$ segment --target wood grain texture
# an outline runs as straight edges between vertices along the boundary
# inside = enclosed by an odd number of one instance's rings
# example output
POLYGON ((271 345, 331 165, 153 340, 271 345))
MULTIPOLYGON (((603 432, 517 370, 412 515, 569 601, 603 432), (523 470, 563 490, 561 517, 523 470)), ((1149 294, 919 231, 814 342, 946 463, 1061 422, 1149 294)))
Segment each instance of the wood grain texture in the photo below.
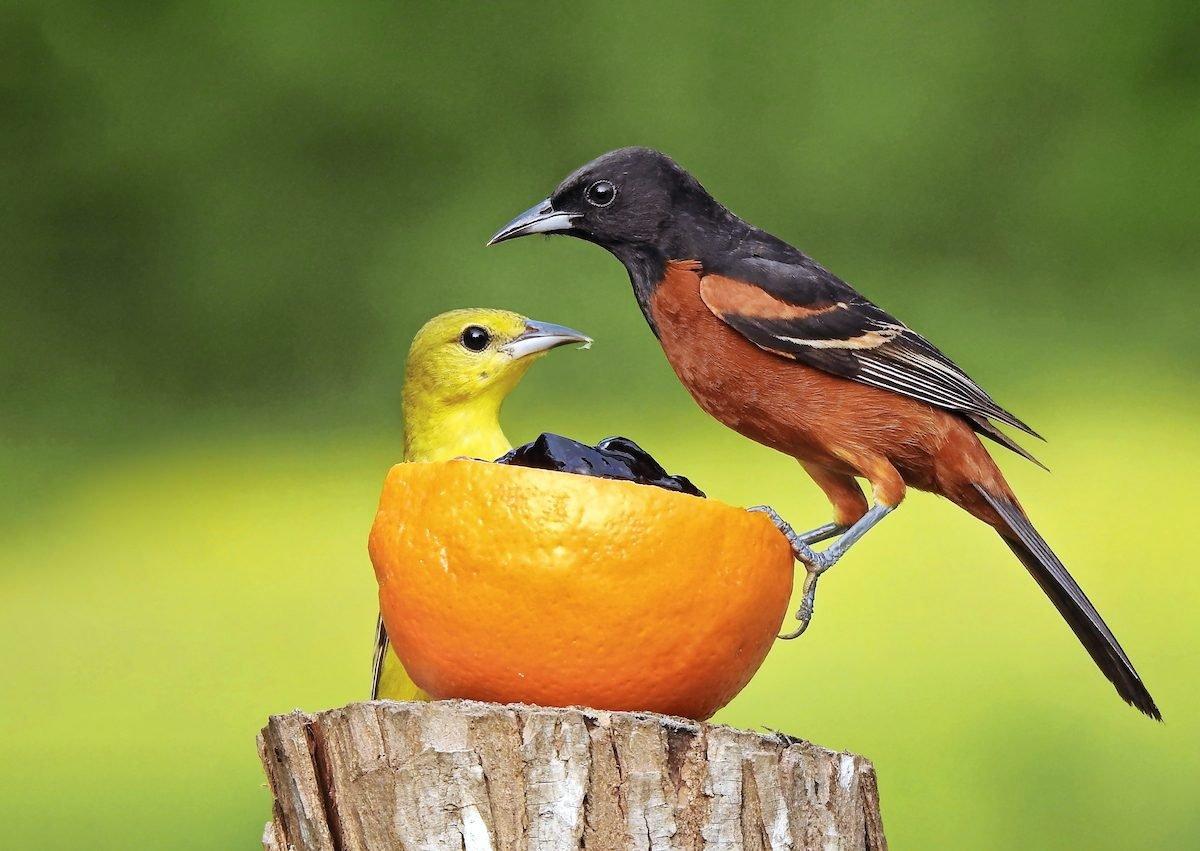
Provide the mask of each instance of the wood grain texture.
POLYGON ((679 849, 886 849, 874 769, 866 759, 799 741, 650 714, 445 701, 429 703, 373 701, 317 713, 274 716, 259 735, 259 752, 276 802, 262 839, 266 851, 350 851, 388 849, 453 849, 460 851, 679 849))

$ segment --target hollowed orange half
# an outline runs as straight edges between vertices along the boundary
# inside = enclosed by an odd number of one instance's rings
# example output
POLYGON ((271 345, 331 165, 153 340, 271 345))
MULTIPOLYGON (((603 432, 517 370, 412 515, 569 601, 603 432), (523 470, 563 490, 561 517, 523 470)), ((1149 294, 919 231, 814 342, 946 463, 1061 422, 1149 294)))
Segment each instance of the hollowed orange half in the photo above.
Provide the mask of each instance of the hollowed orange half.
POLYGON ((782 622, 792 588, 794 563, 786 540, 764 516, 718 502, 633 483, 467 460, 397 464, 388 474, 369 542, 384 620, 395 650, 415 682, 434 697, 652 711, 704 720, 734 697, 760 666, 782 622))

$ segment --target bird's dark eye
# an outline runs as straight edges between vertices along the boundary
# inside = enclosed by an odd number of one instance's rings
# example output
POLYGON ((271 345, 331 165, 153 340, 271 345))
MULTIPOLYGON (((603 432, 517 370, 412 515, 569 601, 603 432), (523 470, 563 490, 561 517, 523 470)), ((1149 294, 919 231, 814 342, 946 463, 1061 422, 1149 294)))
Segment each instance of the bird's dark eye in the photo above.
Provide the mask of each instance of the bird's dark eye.
POLYGON ((473 325, 468 327, 462 332, 461 339, 461 344, 466 348, 471 351, 479 352, 485 349, 491 341, 491 335, 485 328, 473 325))
POLYGON ((611 204, 615 198, 616 190, 614 184, 606 180, 600 180, 591 184, 585 191, 585 199, 591 204, 598 207, 605 207, 611 204))

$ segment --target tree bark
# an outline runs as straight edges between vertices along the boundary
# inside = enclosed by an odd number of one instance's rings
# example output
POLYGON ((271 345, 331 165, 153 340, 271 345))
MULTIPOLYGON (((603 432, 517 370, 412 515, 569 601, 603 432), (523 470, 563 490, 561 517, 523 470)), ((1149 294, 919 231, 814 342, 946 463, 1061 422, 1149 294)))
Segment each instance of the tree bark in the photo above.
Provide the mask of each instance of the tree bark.
POLYGON ((266 851, 348 851, 390 849, 453 849, 460 851, 680 849, 886 849, 875 775, 871 762, 854 754, 834 752, 784 735, 765 735, 651 714, 447 701, 428 703, 374 701, 309 715, 301 712, 272 717, 259 736, 259 750, 275 800, 273 817, 262 836, 266 851))

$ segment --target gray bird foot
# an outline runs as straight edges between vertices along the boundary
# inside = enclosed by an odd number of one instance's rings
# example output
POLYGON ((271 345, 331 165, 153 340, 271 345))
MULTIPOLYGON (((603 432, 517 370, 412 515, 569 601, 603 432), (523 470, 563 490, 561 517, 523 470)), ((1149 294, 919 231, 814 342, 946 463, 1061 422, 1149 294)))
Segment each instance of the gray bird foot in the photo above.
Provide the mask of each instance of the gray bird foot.
POLYGON ((847 531, 848 527, 831 522, 802 533, 797 533, 791 525, 781 517, 775 509, 768 505, 758 505, 746 509, 747 511, 764 514, 788 540, 793 547, 797 560, 805 561, 806 557, 821 555, 810 549, 811 545, 835 538, 847 531))
POLYGON ((813 615, 817 582, 820 576, 837 562, 841 552, 817 552, 809 545, 841 535, 847 528, 834 523, 829 523, 804 533, 799 533, 770 506, 753 506, 747 510, 766 515, 791 545, 794 558, 804 566, 806 572, 800 608, 795 612, 799 626, 790 633, 780 634, 778 638, 788 640, 798 638, 806 631, 813 615))
POLYGON ((896 506, 876 503, 853 526, 846 528, 831 523, 800 535, 769 506, 756 506, 747 510, 766 514, 791 544, 795 558, 805 565, 806 575, 800 608, 795 615, 801 625, 793 632, 778 636, 783 639, 793 639, 799 637, 807 628, 813 613, 817 581, 822 574, 836 563, 847 551, 896 506), (812 550, 810 544, 834 537, 838 539, 821 553, 812 550))

